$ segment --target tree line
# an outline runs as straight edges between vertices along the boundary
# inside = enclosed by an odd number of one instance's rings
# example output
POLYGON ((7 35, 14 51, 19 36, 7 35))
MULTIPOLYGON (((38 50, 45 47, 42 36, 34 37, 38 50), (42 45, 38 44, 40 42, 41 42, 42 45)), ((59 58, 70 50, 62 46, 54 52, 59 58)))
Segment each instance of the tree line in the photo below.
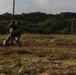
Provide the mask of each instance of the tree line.
MULTIPOLYGON (((71 32, 71 22, 74 20, 76 20, 76 13, 67 12, 63 12, 59 14, 48 14, 40 12, 32 12, 34 13, 29 13, 15 14, 14 18, 15 20, 20 22, 22 31, 24 33, 32 33, 47 34, 70 34, 71 32)), ((8 25, 12 20, 13 15, 10 13, 6 12, 6 13, 0 15, 0 34, 7 34, 8 32, 8 25)))

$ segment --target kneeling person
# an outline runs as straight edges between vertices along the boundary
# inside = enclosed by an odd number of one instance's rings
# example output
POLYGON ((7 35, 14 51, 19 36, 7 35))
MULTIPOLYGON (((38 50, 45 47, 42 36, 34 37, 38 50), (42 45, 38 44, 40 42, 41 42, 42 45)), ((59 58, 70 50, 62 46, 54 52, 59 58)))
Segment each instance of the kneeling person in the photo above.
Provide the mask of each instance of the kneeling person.
POLYGON ((11 45, 12 45, 14 40, 15 40, 18 45, 21 46, 21 44, 20 40, 21 34, 20 23, 19 22, 15 23, 13 20, 13 22, 9 24, 9 33, 10 33, 8 37, 4 40, 3 44, 4 46, 8 44, 9 42, 10 44, 11 45))

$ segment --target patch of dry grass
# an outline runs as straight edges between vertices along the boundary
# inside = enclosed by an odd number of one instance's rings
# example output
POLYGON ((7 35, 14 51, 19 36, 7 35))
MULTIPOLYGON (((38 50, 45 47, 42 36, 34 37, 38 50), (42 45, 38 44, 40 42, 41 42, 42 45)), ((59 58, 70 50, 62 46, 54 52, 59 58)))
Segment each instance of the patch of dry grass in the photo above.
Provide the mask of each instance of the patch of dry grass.
POLYGON ((21 39, 22 43, 22 47, 21 48, 16 45, 16 44, 13 46, 6 47, 2 47, 2 43, 3 41, 6 37, 6 35, 0 35, 1 39, 0 37, 0 75, 2 74, 9 75, 76 75, 76 35, 48 35, 32 34, 23 34, 21 39))

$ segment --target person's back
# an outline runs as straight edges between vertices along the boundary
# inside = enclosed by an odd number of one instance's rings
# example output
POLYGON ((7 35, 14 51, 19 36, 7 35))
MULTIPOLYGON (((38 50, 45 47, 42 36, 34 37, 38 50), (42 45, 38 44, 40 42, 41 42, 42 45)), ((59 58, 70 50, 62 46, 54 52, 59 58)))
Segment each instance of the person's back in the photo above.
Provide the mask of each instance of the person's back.
POLYGON ((15 36, 20 35, 21 31, 20 24, 19 22, 14 23, 16 22, 14 20, 13 22, 9 24, 8 29, 9 29, 9 33, 13 36, 15 36))
POLYGON ((14 37, 21 36, 21 32, 20 23, 18 22, 15 23, 17 24, 14 24, 11 30, 12 30, 12 34, 14 37))

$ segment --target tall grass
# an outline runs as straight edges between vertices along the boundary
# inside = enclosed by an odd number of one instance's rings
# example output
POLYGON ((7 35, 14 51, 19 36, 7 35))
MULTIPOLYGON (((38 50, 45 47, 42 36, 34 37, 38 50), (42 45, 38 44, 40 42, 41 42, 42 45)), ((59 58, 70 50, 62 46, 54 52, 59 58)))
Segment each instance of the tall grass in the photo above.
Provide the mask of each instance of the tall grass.
POLYGON ((24 34, 21 36, 21 40, 22 46, 21 48, 16 45, 16 42, 14 46, 4 47, 2 46, 3 40, 8 36, 6 35, 0 35, 1 39, 0 37, 0 74, 11 75, 76 75, 76 35, 48 35, 32 34, 24 34))

